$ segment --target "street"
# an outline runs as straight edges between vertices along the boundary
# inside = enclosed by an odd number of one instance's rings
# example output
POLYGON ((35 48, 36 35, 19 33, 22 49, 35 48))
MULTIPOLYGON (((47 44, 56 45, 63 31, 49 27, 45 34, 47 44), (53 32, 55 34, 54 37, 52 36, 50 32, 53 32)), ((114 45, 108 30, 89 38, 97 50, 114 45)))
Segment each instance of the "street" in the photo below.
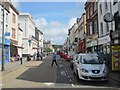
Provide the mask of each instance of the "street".
POLYGON ((45 58, 44 57, 43 61, 31 61, 25 64, 19 68, 2 76, 3 84, 2 82, 3 90, 6 88, 29 88, 27 89, 36 88, 72 88, 70 89, 77 88, 88 88, 92 90, 94 87, 94 90, 96 89, 100 89, 107 90, 107 89, 112 90, 116 90, 115 86, 112 85, 114 84, 107 82, 93 82, 81 81, 81 80, 78 82, 75 75, 74 76, 72 69, 71 71, 70 65, 69 67, 70 62, 62 59, 62 58, 57 57, 58 65, 58 67, 55 66, 55 63, 52 68, 51 66, 51 56, 49 56, 45 58))

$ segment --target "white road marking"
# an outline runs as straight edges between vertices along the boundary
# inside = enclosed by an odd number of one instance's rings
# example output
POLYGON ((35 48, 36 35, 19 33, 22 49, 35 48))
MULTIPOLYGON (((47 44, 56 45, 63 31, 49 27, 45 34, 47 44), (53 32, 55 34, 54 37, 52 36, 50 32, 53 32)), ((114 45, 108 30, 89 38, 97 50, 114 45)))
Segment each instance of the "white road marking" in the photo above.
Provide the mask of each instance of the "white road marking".
POLYGON ((69 78, 70 78, 69 74, 68 77, 69 78))
POLYGON ((55 84, 56 83, 43 83, 48 86, 55 84))
POLYGON ((63 67, 63 65, 61 64, 58 66, 63 67))
POLYGON ((72 82, 71 78, 70 81, 71 82, 72 82))
POLYGON ((61 76, 65 76, 66 74, 66 72, 65 71, 61 71, 61 76))
POLYGON ((74 84, 71 84, 73 88, 74 86, 75 88, 74 84))

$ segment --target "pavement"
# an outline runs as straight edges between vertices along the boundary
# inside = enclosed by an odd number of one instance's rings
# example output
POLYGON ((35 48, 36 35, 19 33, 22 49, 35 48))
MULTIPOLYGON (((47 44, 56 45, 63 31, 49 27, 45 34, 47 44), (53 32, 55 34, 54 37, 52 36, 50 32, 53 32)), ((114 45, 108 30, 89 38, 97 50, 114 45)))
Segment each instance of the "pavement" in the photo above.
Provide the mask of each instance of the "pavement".
POLYGON ((117 72, 111 72, 108 74, 109 80, 110 83, 111 81, 114 82, 114 85, 119 86, 120 86, 120 71, 115 71, 117 72))
POLYGON ((26 58, 22 58, 22 63, 21 65, 21 61, 18 61, 8 62, 4 64, 4 69, 6 70, 2 71, 2 75, 4 75, 10 72, 15 70, 20 67, 22 67, 20 66, 28 62, 27 60, 26 62, 26 58))

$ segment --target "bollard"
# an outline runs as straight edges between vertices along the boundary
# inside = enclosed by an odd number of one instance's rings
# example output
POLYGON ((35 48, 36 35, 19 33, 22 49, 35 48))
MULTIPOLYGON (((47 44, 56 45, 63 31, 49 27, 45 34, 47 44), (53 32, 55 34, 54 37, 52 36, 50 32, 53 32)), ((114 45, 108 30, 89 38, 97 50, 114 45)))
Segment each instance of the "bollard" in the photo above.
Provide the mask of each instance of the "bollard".
POLYGON ((22 65, 22 58, 20 58, 20 61, 22 65))

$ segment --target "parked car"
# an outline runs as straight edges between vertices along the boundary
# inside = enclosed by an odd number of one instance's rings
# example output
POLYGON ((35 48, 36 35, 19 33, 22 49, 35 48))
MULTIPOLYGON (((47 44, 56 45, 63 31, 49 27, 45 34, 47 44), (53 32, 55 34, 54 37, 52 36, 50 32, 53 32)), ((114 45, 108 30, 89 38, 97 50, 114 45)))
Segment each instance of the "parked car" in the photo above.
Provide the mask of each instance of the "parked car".
POLYGON ((107 67, 102 59, 98 58, 99 57, 95 54, 79 54, 76 56, 76 60, 78 61, 74 62, 74 72, 77 77, 77 80, 82 79, 82 80, 86 80, 91 81, 89 80, 98 81, 103 81, 107 80, 107 74, 108 70, 107 67))
POLYGON ((74 65, 74 63, 78 61, 76 59, 77 53, 75 53, 72 55, 72 59, 70 61, 70 66, 73 71, 74 65))
POLYGON ((71 56, 66 53, 65 52, 64 59, 70 61, 72 58, 72 56, 71 56))
POLYGON ((62 52, 64 51, 60 51, 59 56, 60 54, 61 59, 62 58, 64 53, 62 52))

